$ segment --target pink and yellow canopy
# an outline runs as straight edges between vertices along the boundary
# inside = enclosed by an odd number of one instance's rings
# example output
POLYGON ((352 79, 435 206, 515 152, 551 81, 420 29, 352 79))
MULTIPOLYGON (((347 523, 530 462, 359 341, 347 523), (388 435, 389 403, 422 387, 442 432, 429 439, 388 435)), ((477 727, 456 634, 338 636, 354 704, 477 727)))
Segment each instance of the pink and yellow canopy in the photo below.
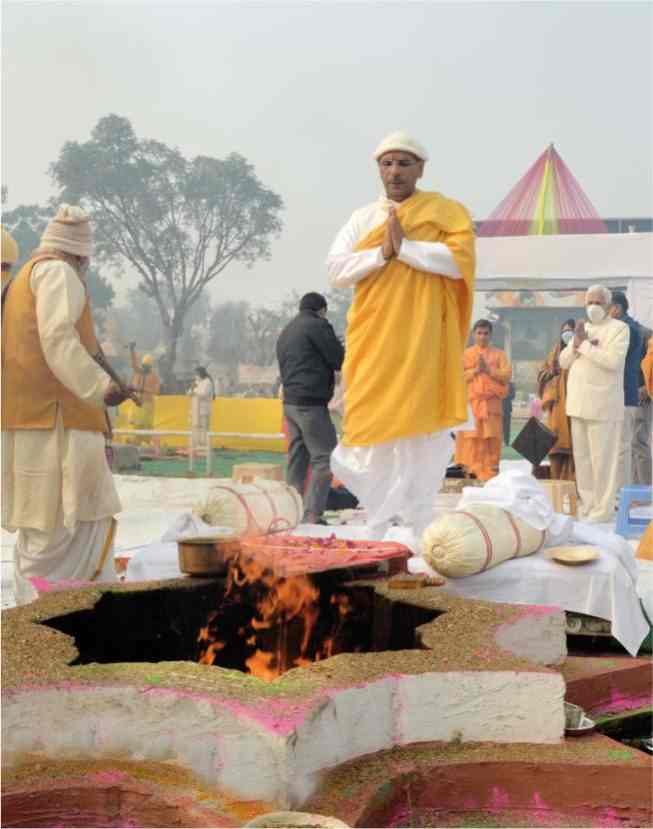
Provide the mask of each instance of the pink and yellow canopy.
POLYGON ((512 236, 601 233, 607 232, 607 227, 560 156, 551 143, 488 218, 482 222, 478 236, 512 236))

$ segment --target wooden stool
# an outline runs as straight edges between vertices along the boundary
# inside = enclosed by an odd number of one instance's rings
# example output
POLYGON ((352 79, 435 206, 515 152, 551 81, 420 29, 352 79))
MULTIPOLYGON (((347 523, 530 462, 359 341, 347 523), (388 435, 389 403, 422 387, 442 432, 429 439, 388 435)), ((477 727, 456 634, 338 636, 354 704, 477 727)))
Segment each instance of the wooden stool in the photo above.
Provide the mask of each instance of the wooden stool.
POLYGON ((232 476, 232 480, 242 483, 251 483, 256 477, 270 480, 283 481, 283 469, 281 465, 266 463, 247 463, 233 465, 232 476))
POLYGON ((539 482, 544 488, 555 512, 575 516, 577 516, 578 502, 576 483, 572 481, 548 480, 540 480, 539 482), (568 499, 568 510, 565 509, 565 500, 568 499))

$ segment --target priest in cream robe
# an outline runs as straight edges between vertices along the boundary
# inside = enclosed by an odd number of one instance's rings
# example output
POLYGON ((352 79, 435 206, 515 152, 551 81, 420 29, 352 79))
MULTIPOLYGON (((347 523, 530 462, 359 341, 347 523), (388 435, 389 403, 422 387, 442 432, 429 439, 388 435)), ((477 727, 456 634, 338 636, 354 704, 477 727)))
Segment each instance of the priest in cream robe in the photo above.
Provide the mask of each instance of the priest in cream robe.
POLYGON ((401 131, 385 137, 374 153, 386 195, 355 212, 337 236, 328 254, 327 267, 333 288, 354 288, 353 302, 349 311, 343 379, 345 388, 343 437, 332 456, 332 472, 354 493, 367 512, 370 537, 382 538, 392 520, 399 517, 419 536, 433 518, 433 506, 453 451, 451 432, 469 420, 462 357, 468 334, 474 287, 475 253, 472 218, 462 205, 438 193, 415 189, 429 155, 417 141, 401 131))
POLYGON ((105 454, 106 405, 118 405, 126 396, 93 359, 98 350, 85 280, 93 242, 89 219, 81 208, 63 204, 42 235, 40 246, 13 279, 5 299, 2 323, 2 528, 18 535, 14 551, 16 603, 25 604, 36 597, 38 580, 114 580, 112 553, 115 517, 121 507, 105 454))

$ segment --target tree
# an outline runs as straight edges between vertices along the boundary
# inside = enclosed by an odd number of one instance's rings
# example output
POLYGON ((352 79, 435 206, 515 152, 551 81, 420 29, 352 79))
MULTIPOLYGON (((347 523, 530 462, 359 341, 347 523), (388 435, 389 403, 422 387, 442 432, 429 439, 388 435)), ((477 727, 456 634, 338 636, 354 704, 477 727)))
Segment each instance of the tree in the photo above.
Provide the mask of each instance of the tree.
POLYGON ((248 347, 248 362, 258 366, 270 366, 276 360, 276 344, 278 337, 289 318, 283 313, 283 309, 279 310, 270 309, 265 307, 257 307, 250 310, 247 315, 248 347))
MULTIPOLYGON (((56 212, 56 206, 52 205, 45 207, 37 205, 21 205, 10 211, 3 213, 3 224, 15 239, 19 247, 20 257, 14 268, 15 273, 28 260, 32 252, 38 247, 41 236, 48 222, 56 212)), ((115 293, 110 283, 95 267, 91 267, 86 275, 86 282, 93 311, 104 313, 109 309, 115 297, 115 293)), ((3 192, 3 198, 7 197, 3 192)))
POLYGON ((209 327, 210 332, 208 344, 208 352, 211 358, 225 367, 229 377, 229 384, 234 387, 238 381, 238 363, 242 360, 247 358, 249 348, 248 341, 248 315, 250 311, 249 302, 241 301, 239 302, 227 302, 216 306, 210 316, 209 327))
POLYGON ((281 233, 282 198, 261 184, 247 160, 234 152, 224 160, 203 156, 188 160, 178 151, 158 141, 137 138, 128 119, 111 114, 98 121, 88 142, 67 142, 50 170, 64 200, 85 205, 96 223, 99 253, 104 259, 128 264, 140 275, 140 290, 156 303, 162 322, 166 352, 162 361, 163 378, 171 379, 179 340, 187 313, 207 285, 236 260, 250 266, 259 259, 269 258, 270 241, 281 233))
POLYGON ((347 321, 347 314, 352 301, 352 290, 333 290, 325 294, 328 304, 328 317, 335 330, 336 334, 341 338, 345 336, 347 321))

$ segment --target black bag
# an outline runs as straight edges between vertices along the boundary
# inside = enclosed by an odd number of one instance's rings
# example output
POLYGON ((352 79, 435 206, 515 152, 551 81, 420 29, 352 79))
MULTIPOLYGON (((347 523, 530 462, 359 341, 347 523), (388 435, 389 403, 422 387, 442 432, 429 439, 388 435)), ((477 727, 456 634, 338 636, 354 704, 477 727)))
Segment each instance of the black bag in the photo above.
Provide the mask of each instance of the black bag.
POLYGON ((538 466, 548 453, 557 441, 557 436, 540 421, 536 417, 531 417, 519 434, 512 443, 512 448, 514 449, 534 466, 538 466))

